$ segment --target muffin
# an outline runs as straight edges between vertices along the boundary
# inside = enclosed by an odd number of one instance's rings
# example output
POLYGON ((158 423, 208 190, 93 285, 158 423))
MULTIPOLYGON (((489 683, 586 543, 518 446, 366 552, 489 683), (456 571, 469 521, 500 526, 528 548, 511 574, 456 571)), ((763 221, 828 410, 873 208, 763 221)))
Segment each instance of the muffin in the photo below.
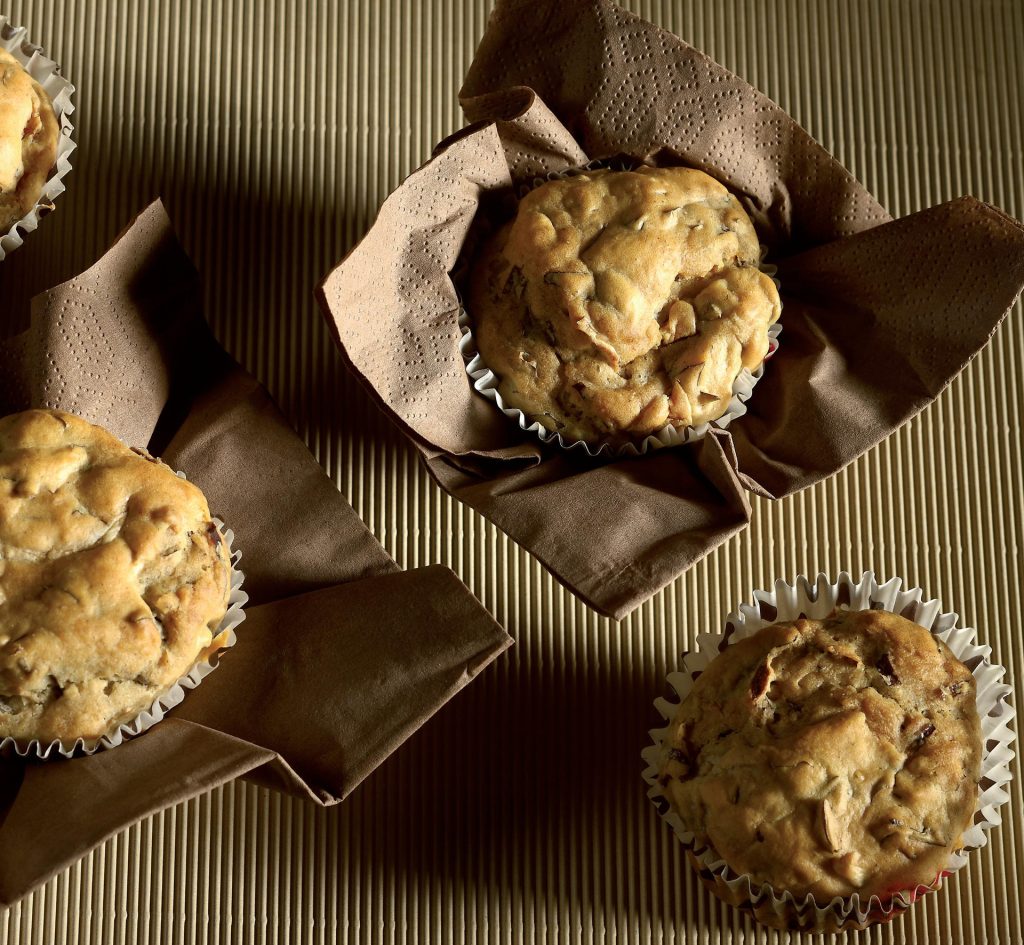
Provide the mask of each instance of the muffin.
POLYGON ((659 783, 685 829, 695 835, 697 847, 708 846, 735 872, 800 900, 810 894, 818 904, 857 894, 863 904, 876 895, 884 904, 896 893, 934 884, 971 824, 977 798, 982 745, 973 674, 933 633, 898 615, 877 610, 834 612, 830 617, 773 624, 724 649, 695 680, 669 728, 663 746, 659 783))
POLYGON ((0 47, 0 233, 5 232, 30 212, 41 194, 47 179, 56 162, 58 138, 58 124, 52 104, 45 91, 26 71, 12 54, 0 47))
POLYGON ((631 171, 596 170, 550 181, 530 191, 520 200, 515 218, 488 239, 474 261, 468 280, 467 303, 480 356, 497 377, 502 401, 567 439, 616 444, 640 440, 669 426, 682 429, 715 420, 727 411, 739 373, 759 367, 769 348, 768 328, 780 317, 781 305, 775 283, 758 268, 760 248, 754 227, 737 200, 722 184, 695 169, 642 167, 631 171))
POLYGON ((109 734, 147 709, 191 669, 226 643, 218 629, 229 605, 231 563, 227 545, 200 490, 146 452, 128 448, 108 432, 73 415, 50 410, 33 410, 0 419, 0 739, 68 744, 80 738, 90 742, 109 734))

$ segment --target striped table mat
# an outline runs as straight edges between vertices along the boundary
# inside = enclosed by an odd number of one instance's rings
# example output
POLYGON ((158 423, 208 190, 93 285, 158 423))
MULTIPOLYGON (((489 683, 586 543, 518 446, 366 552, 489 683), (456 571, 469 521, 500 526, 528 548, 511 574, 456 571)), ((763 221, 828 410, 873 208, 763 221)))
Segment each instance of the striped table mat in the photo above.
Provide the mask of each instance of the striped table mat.
MULTIPOLYGON (((1019 304, 993 342, 932 407, 835 478, 781 502, 754 501, 753 524, 620 624, 596 617, 491 525, 443 495, 340 364, 312 296, 314 284, 363 234, 383 199, 461 120, 455 96, 489 12, 490 0, 160 0, 9 0, 5 11, 56 59, 78 87, 74 168, 55 214, 1 265, 5 293, 18 303, 0 318, 22 319, 32 294, 85 268, 150 197, 161 195, 204 279, 208 314, 226 348, 266 383, 338 486, 401 566, 446 563, 463 578, 519 642, 516 648, 450 704, 339 809, 324 811, 239 782, 129 828, 0 917, 0 943, 252 942, 786 942, 803 938, 762 931, 702 891, 645 796, 639 757, 666 674, 695 636, 778 575, 868 569, 921 586, 978 629, 1014 678, 1024 678, 1022 563, 1024 330, 1019 304)), ((628 0, 624 5, 701 48, 779 102, 899 216, 968 192, 1024 216, 1024 6, 1017 0, 628 0)), ((899 923, 856 936, 863 942, 1020 942, 1024 817, 1019 761, 1003 826, 942 894, 930 896, 899 923)))

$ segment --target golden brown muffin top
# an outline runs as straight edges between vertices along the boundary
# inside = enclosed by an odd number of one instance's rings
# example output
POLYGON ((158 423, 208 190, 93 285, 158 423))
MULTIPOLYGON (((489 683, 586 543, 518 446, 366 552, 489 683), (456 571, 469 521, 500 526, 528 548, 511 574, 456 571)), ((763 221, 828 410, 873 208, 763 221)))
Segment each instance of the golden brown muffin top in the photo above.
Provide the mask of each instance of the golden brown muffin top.
POLYGON ((499 377, 502 400, 567 438, 611 442, 641 438, 670 424, 680 429, 716 419, 726 411, 740 370, 758 368, 768 350, 768 327, 777 320, 782 307, 773 281, 758 269, 760 249, 755 229, 735 197, 721 184, 697 169, 643 167, 635 171, 592 171, 542 184, 521 199, 515 218, 486 243, 474 263, 467 300, 477 343, 485 364, 499 377))
POLYGON ((17 59, 6 50, 0 49, 0 233, 5 232, 33 208, 56 161, 58 125, 51 102, 43 89, 25 70, 17 59))
POLYGON ((661 774, 666 793, 686 828, 715 850, 732 869, 800 897, 810 893, 820 902, 857 893, 864 898, 933 883, 971 822, 976 801, 982 747, 973 675, 935 635, 901 616, 873 611, 841 611, 826 619, 774 624, 723 650, 693 684, 668 732, 661 774))
POLYGON ((213 637, 227 607, 230 590, 229 552, 199 489, 144 452, 128 448, 108 432, 73 415, 49 410, 33 410, 0 419, 0 738, 71 742, 80 737, 90 740, 110 733, 148 707, 202 657, 223 643, 213 637))

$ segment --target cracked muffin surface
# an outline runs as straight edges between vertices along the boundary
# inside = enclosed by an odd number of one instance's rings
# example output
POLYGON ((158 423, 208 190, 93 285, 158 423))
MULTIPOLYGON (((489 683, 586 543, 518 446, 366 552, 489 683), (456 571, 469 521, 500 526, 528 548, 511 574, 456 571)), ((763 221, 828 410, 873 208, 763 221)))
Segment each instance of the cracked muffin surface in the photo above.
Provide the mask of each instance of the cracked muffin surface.
POLYGON ((145 452, 130 449, 108 432, 73 415, 49 410, 33 410, 0 419, 0 738, 67 742, 100 738, 136 716, 224 641, 214 634, 228 607, 231 556, 201 491, 145 452))
POLYGON ((668 425, 683 429, 717 419, 727 410, 736 378, 744 368, 755 371, 769 350, 768 329, 782 309, 774 281, 759 270, 760 248, 754 227, 734 195, 711 177, 695 169, 641 167, 634 171, 597 170, 545 183, 522 197, 515 217, 483 245, 473 264, 466 298, 481 358, 499 379, 502 399, 549 429, 574 439, 626 442, 657 432, 668 425))
POLYGON ((0 49, 0 232, 5 232, 31 210, 37 200, 56 161, 58 134, 58 123, 48 96, 41 86, 28 74, 17 59, 6 50, 0 49))
POLYGON ((660 774, 661 784, 686 828, 711 847, 736 871, 801 898, 809 892, 821 903, 835 896, 885 897, 897 891, 932 884, 971 822, 976 802, 982 745, 973 675, 935 635, 903 617, 881 611, 839 611, 826 619, 774 624, 725 649, 695 681, 668 730, 660 774))

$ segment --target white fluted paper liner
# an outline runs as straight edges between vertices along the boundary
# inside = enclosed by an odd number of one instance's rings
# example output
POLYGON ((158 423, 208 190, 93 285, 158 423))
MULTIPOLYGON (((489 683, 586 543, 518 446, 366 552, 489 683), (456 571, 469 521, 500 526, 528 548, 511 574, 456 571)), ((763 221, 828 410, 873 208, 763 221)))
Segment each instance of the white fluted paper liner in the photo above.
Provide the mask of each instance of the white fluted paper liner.
POLYGON ((11 53, 43 88, 51 100, 59 128, 56 159, 56 164, 34 206, 28 214, 14 224, 6 233, 0 233, 0 262, 10 252, 22 245, 25 233, 37 230, 41 217, 53 209, 56 198, 66 190, 62 179, 71 170, 70 155, 76 146, 72 138, 74 128, 69 118, 75 108, 71 100, 75 87, 61 75, 57 63, 43 55, 41 48, 28 41, 25 28, 11 26, 6 15, 0 13, 0 47, 11 53))
MULTIPOLYGON (((462 304, 458 322, 461 333, 460 350, 474 389, 488 399, 523 431, 534 434, 545 444, 554 444, 565 450, 581 450, 593 458, 605 454, 615 456, 634 456, 646 454, 650 450, 677 446, 702 439, 713 428, 725 430, 736 419, 747 412, 746 403, 764 372, 765 365, 778 348, 782 326, 779 320, 768 329, 769 346, 765 357, 754 372, 744 368, 734 381, 731 398, 724 413, 714 420, 697 425, 680 428, 669 425, 639 441, 619 444, 598 443, 568 438, 532 419, 523 411, 505 403, 499 391, 500 380, 486 365, 473 338, 471 318, 462 304)), ((551 173, 520 184, 516 191, 520 199, 532 189, 550 181, 574 176, 598 169, 628 170, 641 166, 639 161, 597 159, 581 167, 551 173)), ((774 279, 777 286, 776 267, 762 264, 760 268, 774 279)))
POLYGON ((732 396, 725 412, 713 421, 680 429, 669 425, 638 443, 629 442, 617 445, 569 439, 531 419, 521 410, 506 404, 499 391, 500 380, 484 363, 472 333, 470 317, 463 308, 459 316, 459 326, 462 333, 460 349, 474 388, 526 432, 533 433, 545 444, 554 444, 566 450, 581 449, 590 456, 597 457, 603 454, 619 456, 634 456, 646 454, 650 450, 676 446, 702 439, 711 428, 726 429, 733 421, 747 412, 746 402, 751 397, 754 387, 763 375, 765 362, 776 352, 782 327, 778 322, 769 327, 769 350, 764 360, 754 373, 744 368, 734 382, 732 396))
POLYGON ((958 614, 943 612, 938 600, 925 600, 921 588, 903 589, 899 577, 880 584, 873 573, 865 572, 858 581, 843 571, 834 583, 824 573, 811 580, 801 575, 792 584, 778 580, 771 591, 755 591, 753 605, 744 604, 727 618, 724 632, 697 635, 695 650, 683 655, 683 671, 669 674, 668 682, 677 695, 677 702, 661 698, 654 703, 667 725, 650 733, 653 742, 641 754, 647 765, 642 775, 649 786, 648 794, 685 847, 697 871, 723 899, 750 910, 761 921, 774 927, 824 931, 858 928, 895 917, 905 911, 920 895, 939 888, 943 879, 966 864, 970 852, 985 846, 988 831, 1002 823, 999 809, 1007 800, 1014 733, 1010 725, 1015 713, 1010 701, 1011 687, 1002 681, 1006 669, 990 662, 991 648, 978 643, 975 629, 958 627, 958 614), (886 903, 874 895, 865 903, 856 895, 820 904, 811 895, 799 900, 789 892, 778 894, 771 885, 758 883, 749 876, 737 874, 709 847, 700 847, 694 835, 686 830, 658 779, 663 744, 680 703, 691 690, 695 679, 725 647, 748 637, 769 624, 805 617, 818 620, 827 616, 837 607, 853 610, 879 609, 902 615, 934 633, 972 672, 976 681, 976 696, 983 746, 977 804, 972 824, 964 833, 962 849, 953 853, 933 884, 897 893, 886 903))
MULTIPOLYGON (((230 591, 227 611, 213 634, 213 639, 226 634, 225 642, 206 658, 197 663, 170 688, 134 718, 120 725, 114 733, 89 742, 81 738, 70 744, 54 741, 46 745, 37 740, 22 744, 10 737, 0 740, 0 756, 11 751, 22 757, 34 757, 44 761, 57 756, 68 758, 78 755, 90 755, 100 750, 118 747, 125 741, 142 733, 160 722, 168 712, 182 702, 188 690, 194 689, 218 666, 221 653, 236 644, 237 638, 234 631, 245 619, 244 607, 249 597, 242 589, 244 575, 238 566, 242 552, 233 549, 234 533, 218 518, 214 516, 213 521, 221 530, 231 558, 230 591)), ((185 478, 184 474, 177 472, 178 477, 185 478)))

